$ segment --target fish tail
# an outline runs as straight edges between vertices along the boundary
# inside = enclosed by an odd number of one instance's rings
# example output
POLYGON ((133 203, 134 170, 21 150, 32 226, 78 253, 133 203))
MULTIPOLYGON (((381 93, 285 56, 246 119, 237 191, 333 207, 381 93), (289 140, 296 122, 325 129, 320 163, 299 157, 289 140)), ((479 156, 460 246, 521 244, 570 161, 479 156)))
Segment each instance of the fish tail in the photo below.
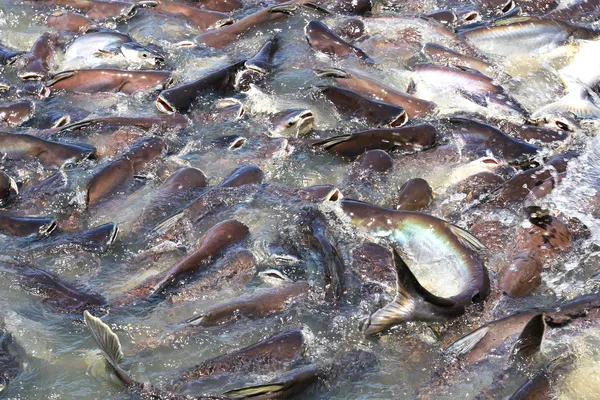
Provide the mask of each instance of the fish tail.
POLYGON ((117 376, 125 385, 129 387, 139 385, 119 366, 119 362, 123 359, 123 354, 120 342, 118 337, 112 330, 112 329, 98 318, 93 316, 86 310, 84 313, 84 320, 86 325, 90 331, 94 340, 103 354, 105 358, 115 372, 117 376))
POLYGON ((600 118, 600 107, 594 103, 592 92, 582 85, 570 89, 568 93, 558 100, 543 107, 534 112, 531 117, 534 120, 544 120, 551 116, 564 115, 571 115, 583 119, 596 119, 600 118))
POLYGON ((393 248, 393 262, 397 273, 396 294, 394 300, 370 316, 363 326, 363 331, 366 336, 372 335, 383 331, 393 326, 403 322, 419 320, 420 321, 433 321, 441 319, 445 316, 456 315, 462 313, 462 308, 456 306, 453 301, 435 296, 422 287, 412 272, 401 257, 398 249, 393 248))

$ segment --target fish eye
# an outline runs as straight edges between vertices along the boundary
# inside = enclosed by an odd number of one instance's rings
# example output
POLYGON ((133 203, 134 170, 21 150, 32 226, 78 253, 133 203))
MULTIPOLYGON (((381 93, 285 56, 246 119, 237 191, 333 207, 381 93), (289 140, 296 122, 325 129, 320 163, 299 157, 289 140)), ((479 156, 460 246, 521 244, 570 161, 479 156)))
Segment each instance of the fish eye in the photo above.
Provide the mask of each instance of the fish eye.
POLYGON ((146 53, 142 53, 142 57, 145 58, 147 58, 147 54, 146 53))
POLYGON ((288 120, 286 124, 286 127, 292 127, 294 125, 294 121, 292 120, 288 120))

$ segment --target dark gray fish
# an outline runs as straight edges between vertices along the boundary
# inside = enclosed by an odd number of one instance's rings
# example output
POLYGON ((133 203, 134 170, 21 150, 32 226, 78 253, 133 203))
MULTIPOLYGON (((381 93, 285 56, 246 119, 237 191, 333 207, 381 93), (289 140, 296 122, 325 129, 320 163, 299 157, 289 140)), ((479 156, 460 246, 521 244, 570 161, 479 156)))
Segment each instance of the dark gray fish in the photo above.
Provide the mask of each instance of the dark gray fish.
POLYGON ((168 269, 147 279, 136 287, 124 293, 111 302, 116 305, 124 305, 129 304, 137 300, 146 299, 154 295, 159 295, 179 282, 195 274, 200 270, 205 269, 209 263, 213 259, 224 250, 230 246, 243 240, 249 235, 249 230, 247 226, 235 220, 226 220, 210 228, 200 239, 195 250, 190 253, 183 259, 168 269))
POLYGON ((330 152, 349 157, 355 157, 369 150, 378 149, 389 151, 396 151, 405 152, 418 151, 430 147, 434 144, 436 136, 436 129, 432 126, 428 124, 419 124, 398 128, 378 129, 359 132, 349 135, 343 135, 330 138, 314 143, 313 147, 321 148, 330 152))
POLYGON ((53 91, 63 91, 78 93, 118 93, 131 94, 141 91, 149 91, 165 89, 170 84, 172 79, 171 72, 167 71, 154 71, 150 70, 146 71, 139 70, 135 71, 112 69, 107 68, 105 69, 86 69, 70 71, 64 71, 54 75, 45 84, 53 91))
POLYGON ((9 175, 4 171, 0 169, 0 207, 3 207, 10 203, 19 192, 19 190, 16 181, 9 175))
POLYGON ((450 129, 453 135, 459 138, 463 141, 465 150, 477 152, 482 152, 481 155, 485 155, 488 150, 496 157, 504 160, 510 164, 521 165, 528 163, 539 153, 540 149, 534 146, 511 137, 494 127, 477 121, 463 118, 451 118, 448 120, 450 129))
POLYGON ((409 118, 415 118, 424 117, 435 113, 436 107, 435 103, 412 96, 410 94, 402 92, 370 77, 336 68, 320 68, 315 70, 318 76, 333 78, 338 86, 358 93, 364 96, 402 107, 406 110, 409 118))
POLYGON ((182 113, 188 112, 197 99, 204 94, 211 93, 226 94, 233 91, 235 87, 235 78, 237 74, 245 66, 245 61, 242 61, 219 69, 202 77, 195 81, 172 88, 161 92, 156 101, 157 108, 162 112, 170 114, 177 112, 182 113))
POLYGON ((273 57, 279 46, 279 40, 278 36, 275 36, 267 41, 255 56, 247 60, 244 65, 245 69, 239 72, 236 77, 235 84, 235 89, 242 91, 250 90, 250 84, 255 84, 263 81, 274 68, 273 61, 273 57))
POLYGON ((553 360, 539 371, 530 379, 518 388, 508 400, 549 400, 554 398, 553 393, 555 387, 559 380, 569 374, 573 368, 576 359, 573 354, 566 354, 558 357, 553 360))
POLYGON ((377 127, 398 127, 403 125, 409 120, 406 112, 402 107, 374 100, 369 99, 349 90, 340 88, 333 86, 322 86, 320 88, 326 98, 332 102, 339 110, 352 116, 365 119, 368 123, 377 127))
POLYGON ((57 223, 53 218, 45 217, 21 217, 9 215, 3 212, 0 215, 0 233, 5 235, 21 237, 35 236, 39 236, 41 237, 50 235, 57 228, 57 223))
POLYGON ((109 164, 96 173, 88 183, 86 201, 87 206, 93 205, 106 196, 114 193, 116 189, 139 174, 150 162, 162 156, 166 149, 166 144, 160 139, 155 137, 151 137, 140 140, 130 150, 126 152, 118 159, 109 164))
POLYGON ((12 341, 12 337, 9 333, 2 329, 0 329, 0 396, 6 390, 11 380, 12 380, 20 374, 22 370, 21 362, 17 359, 15 355, 11 353, 12 341))
POLYGON ((48 238, 34 242, 24 247, 29 251, 41 250, 47 253, 67 253, 81 250, 83 251, 101 254, 106 252, 112 245, 115 241, 119 232, 117 224, 111 222, 80 232, 71 232, 69 231, 55 234, 48 238))
POLYGON ((344 58, 350 55, 354 55, 361 60, 370 64, 374 64, 374 61, 363 51, 357 47, 347 42, 340 37, 327 26, 321 22, 315 20, 308 23, 304 29, 307 40, 310 46, 319 51, 332 56, 344 58))
POLYGON ((13 159, 21 159, 29 157, 33 157, 46 167, 60 167, 68 161, 76 162, 95 157, 95 150, 86 146, 62 143, 45 140, 34 136, 23 134, 0 133, 0 152, 13 159))
POLYGON ((313 129, 314 115, 312 111, 307 109, 288 109, 279 112, 270 117, 271 128, 268 133, 272 136, 281 137, 291 137, 295 138, 305 136, 313 129))

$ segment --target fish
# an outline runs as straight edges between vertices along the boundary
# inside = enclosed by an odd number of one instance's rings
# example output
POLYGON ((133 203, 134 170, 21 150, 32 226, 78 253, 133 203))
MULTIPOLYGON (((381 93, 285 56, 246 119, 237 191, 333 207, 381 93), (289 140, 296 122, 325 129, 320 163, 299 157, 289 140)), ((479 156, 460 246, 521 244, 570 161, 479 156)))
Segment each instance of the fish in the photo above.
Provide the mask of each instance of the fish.
POLYGON ((251 84, 256 84, 262 81, 272 72, 275 67, 273 63, 273 58, 279 47, 279 37, 276 35, 267 41, 255 56, 245 61, 244 65, 245 69, 240 71, 236 76, 235 81, 235 88, 239 91, 249 91, 251 84))
POLYGON ((218 69, 205 75, 197 80, 168 89, 161 92, 158 97, 155 104, 159 111, 169 114, 178 113, 187 113, 200 96, 207 93, 218 93, 223 94, 233 91, 235 86, 235 78, 237 74, 245 65, 245 61, 241 61, 218 69))
POLYGON ((36 110, 35 103, 29 100, 19 100, 19 101, 7 103, 0 103, 0 124, 11 126, 19 126, 30 120, 33 116, 36 110))
POLYGON ((88 31, 98 29, 99 25, 85 16, 77 13, 65 10, 58 10, 48 15, 46 21, 47 25, 56 29, 59 31, 68 31, 80 33, 85 33, 88 31))
POLYGON ((119 127, 128 126, 133 126, 148 131, 155 128, 161 130, 175 128, 182 129, 189 125, 189 119, 182 115, 177 114, 171 115, 163 115, 144 117, 112 116, 89 118, 61 126, 59 131, 64 132, 82 129, 90 127, 95 128, 102 126, 115 126, 119 127))
POLYGON ((31 135, 23 134, 0 133, 0 153, 4 154, 8 157, 17 160, 32 157, 38 160, 44 167, 51 168, 59 168, 68 162, 72 163, 76 163, 83 160, 95 158, 95 149, 83 145, 79 145, 49 141, 31 135))
POLYGON ((228 373, 246 374, 257 372, 267 372, 277 370, 301 358, 305 352, 306 344, 302 331, 293 329, 294 330, 283 331, 254 344, 231 353, 225 354, 203 362, 187 369, 181 373, 178 379, 172 386, 177 389, 185 382, 217 374, 228 373))
POLYGON ((331 56, 342 58, 352 55, 365 62, 373 65, 375 61, 363 51, 357 47, 347 42, 339 36, 323 23, 316 20, 311 21, 305 26, 304 31, 308 42, 310 46, 318 51, 322 52, 331 56))
POLYGON ((364 175, 371 176, 371 173, 387 173, 391 171, 393 167, 393 158, 386 152, 382 150, 376 149, 367 151, 359 156, 356 160, 359 167, 359 175, 364 175))
POLYGON ((464 149, 471 151, 478 151, 491 152, 495 158, 501 159, 512 165, 522 165, 530 162, 540 152, 539 148, 511 137, 494 127, 474 120, 453 117, 448 120, 451 131, 457 137, 461 139, 464 143, 464 149))
POLYGON ((406 152, 417 151, 431 147, 435 142, 437 132, 434 126, 427 124, 417 124, 415 125, 393 128, 375 129, 362 131, 347 135, 336 136, 313 143, 312 146, 323 149, 336 154, 347 157, 356 157, 362 154, 366 151, 377 149, 388 151, 398 151, 402 153, 406 152))
POLYGON ((364 119, 371 125, 378 127, 399 127, 403 125, 408 121, 408 117, 404 108, 394 105, 366 98, 355 92, 345 89, 333 86, 320 86, 319 88, 326 98, 334 104, 338 110, 349 115, 364 119))
POLYGON ((132 94, 141 91, 151 91, 164 89, 170 84, 172 79, 171 72, 167 71, 144 71, 140 70, 136 71, 132 71, 106 68, 104 69, 85 69, 68 71, 64 71, 54 75, 45 83, 52 92, 63 91, 78 93, 115 93, 132 94))
POLYGON ((336 83, 339 87, 354 91, 365 96, 404 108, 409 118, 419 118, 434 115, 436 111, 436 107, 435 103, 415 97, 395 89, 384 83, 363 75, 354 72, 350 72, 337 68, 320 68, 315 70, 318 76, 333 78, 336 83))
POLYGON ((17 74, 22 80, 44 80, 48 78, 52 70, 55 66, 55 59, 58 49, 58 35, 44 33, 34 44, 31 50, 24 55, 22 59, 24 66, 17 74))
POLYGON ((427 18, 432 19, 445 25, 455 27, 474 23, 479 21, 482 17, 478 11, 470 9, 452 10, 445 10, 437 10, 430 13, 423 15, 427 18))
POLYGON ((12 64, 15 60, 27 52, 23 51, 14 51, 4 46, 0 43, 0 65, 8 65, 12 64))
POLYGON ((283 311, 289 307, 291 303, 299 300, 307 294, 309 287, 306 282, 283 284, 285 285, 270 290, 260 291, 256 294, 249 296, 244 296, 226 301, 226 302, 211 308, 185 321, 185 325, 194 327, 198 326, 202 327, 223 326, 228 325, 243 318, 254 319, 263 318, 283 311))
POLYGON ((369 352, 360 350, 353 350, 331 361, 303 366, 294 369, 265 384, 227 391, 223 394, 231 399, 280 399, 297 398, 310 388, 317 386, 326 386, 329 390, 334 385, 344 381, 353 381, 359 379, 376 368, 378 363, 375 355, 369 352))
POLYGON ((243 8, 244 4, 241 0, 199 0, 196 2, 203 7, 210 10, 221 12, 231 12, 238 9, 243 8))
POLYGON ((340 202, 342 210, 350 219, 352 224, 367 230, 375 237, 386 238, 405 254, 409 254, 421 266, 436 269, 428 273, 421 269, 415 276, 404 261, 398 250, 394 250, 394 260, 398 275, 397 295, 393 302, 371 316, 363 326, 364 334, 371 335, 382 331, 400 322, 414 320, 435 320, 463 314, 465 305, 485 299, 489 292, 489 277, 486 269, 471 251, 486 248, 478 239, 466 231, 445 221, 426 214, 408 211, 386 209, 358 201, 345 199, 340 202), (440 262, 444 263, 444 270, 452 284, 452 289, 442 287, 440 279, 440 262), (435 255, 428 250, 433 247, 438 249, 435 255), (427 286, 421 283, 425 277, 428 281, 427 286), (428 274, 435 274, 436 278, 431 277, 427 278, 428 274), (422 307, 414 307, 417 303, 422 307))
POLYGON ((141 299, 147 299, 153 296, 158 296, 178 282, 187 278, 205 268, 212 259, 226 248, 245 239, 249 234, 249 230, 247 226, 236 220, 227 220, 217 224, 204 233, 196 246, 195 250, 191 252, 183 259, 167 270, 150 277, 136 287, 120 295, 112 301, 112 304, 121 306, 126 305, 141 299))
POLYGON ((230 18, 228 14, 220 12, 192 7, 183 3, 173 2, 169 3, 161 2, 152 10, 175 15, 179 15, 196 26, 201 31, 205 31, 214 28, 219 28, 233 23, 233 19, 230 18))
POLYGON ((564 96, 554 102, 549 103, 535 111, 531 116, 531 120, 538 124, 543 124, 566 131, 573 131, 576 129, 569 123, 569 119, 573 118, 577 120, 596 120, 600 118, 600 101, 594 93, 584 86, 571 87, 566 90, 564 96))
POLYGON ((435 63, 438 63, 450 67, 465 67, 479 72, 485 75, 498 76, 498 78, 505 78, 504 74, 497 69, 493 64, 480 58, 465 55, 451 49, 435 43, 427 43, 423 46, 422 53, 424 54, 435 63))
POLYGON ((75 232, 67 231, 50 236, 34 242, 23 247, 32 252, 39 250, 48 253, 67 253, 74 252, 79 250, 99 254, 105 253, 114 243, 119 233, 119 229, 117 224, 111 222, 80 232, 75 232))
POLYGON ((15 180, 8 174, 4 171, 0 169, 0 207, 4 207, 14 200, 14 197, 19 194, 19 189, 17 184, 15 180))
POLYGON ((275 137, 291 137, 295 138, 307 135, 313 128, 314 116, 313 111, 306 109, 287 109, 277 113, 271 117, 271 121, 272 127, 269 131, 269 135, 275 137))
POLYGON ((414 67, 408 89, 408 93, 425 98, 441 93, 455 93, 477 105, 488 109, 492 112, 499 112, 522 122, 527 117, 527 113, 518 102, 514 99, 500 86, 495 83, 493 79, 476 71, 463 68, 455 68, 426 64, 422 64, 414 67))
POLYGON ((11 349, 14 344, 11 334, 4 329, 0 328, 0 396, 7 390, 9 383, 21 373, 23 369, 22 363, 17 358, 11 349))
POLYGON ((199 36, 195 37, 193 42, 199 45, 220 49, 226 47, 235 42, 241 37, 254 29, 280 21, 287 19, 292 13, 298 9, 298 6, 294 4, 282 4, 264 8, 254 13, 231 24, 220 28, 205 32, 199 36))
POLYGON ((128 35, 114 31, 101 30, 87 33, 78 37, 67 45, 64 56, 65 62, 69 65, 77 65, 79 68, 84 67, 93 67, 102 63, 105 59, 110 61, 119 65, 128 65, 133 64, 140 67, 153 67, 164 63, 164 57, 156 51, 146 46, 141 45, 128 35))
POLYGON ((429 206, 433 200, 433 190, 426 180, 419 178, 413 178, 404 183, 400 188, 397 194, 395 194, 390 202, 396 210, 419 211, 429 206))
POLYGON ((104 167, 93 176, 89 182, 86 189, 86 203, 88 207, 97 203, 103 198, 114 193, 117 188, 141 172, 150 162, 163 155, 166 149, 166 146, 162 139, 154 137, 141 139, 119 158, 104 167))
POLYGON ((93 20, 110 20, 110 19, 122 21, 129 19, 137 12, 137 9, 144 7, 155 7, 159 2, 147 0, 131 2, 114 0, 75 0, 50 0, 53 4, 61 6, 71 7, 81 12, 84 12, 87 17, 93 20))
MULTIPOLYGON (((112 330, 109 326, 104 323, 100 318, 93 316, 87 309, 83 313, 85 323, 102 355, 119 380, 131 393, 139 395, 142 398, 155 398, 169 400, 182 400, 189 399, 189 396, 183 395, 179 395, 159 389, 149 383, 140 383, 135 380, 118 364, 123 360, 124 356, 119 338, 112 330)), ((225 398, 217 396, 201 396, 195 398, 198 400, 226 400, 225 398)))
POLYGON ((558 380, 566 376, 573 368, 576 359, 573 354, 567 353, 554 359, 540 370, 530 379, 524 383, 510 396, 509 400, 541 400, 553 398, 553 390, 558 380))
POLYGON ((497 56, 507 56, 515 54, 536 54, 547 52, 572 40, 593 40, 598 38, 599 31, 594 29, 570 24, 558 19, 539 17, 516 17, 500 21, 490 26, 481 27, 462 32, 461 35, 467 39, 479 50, 486 54, 497 56), (515 42, 519 43, 518 49, 513 46, 515 42))
POLYGON ((34 236, 41 237, 49 235, 57 228, 57 222, 53 218, 47 217, 27 217, 13 216, 3 212, 0 215, 0 233, 11 236, 22 237, 29 237, 34 236))

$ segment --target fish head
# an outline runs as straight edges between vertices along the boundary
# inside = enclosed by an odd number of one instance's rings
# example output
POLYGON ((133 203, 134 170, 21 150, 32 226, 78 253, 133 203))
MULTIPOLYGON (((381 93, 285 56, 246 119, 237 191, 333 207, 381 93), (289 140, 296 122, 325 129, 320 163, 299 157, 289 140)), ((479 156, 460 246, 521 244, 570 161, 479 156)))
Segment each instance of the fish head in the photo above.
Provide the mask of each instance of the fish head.
POLYGON ((164 56, 157 51, 141 45, 135 42, 129 42, 121 45, 121 52, 125 58, 129 61, 134 63, 138 63, 144 65, 156 66, 164 64, 165 59, 164 56))
POLYGON ((273 136, 296 137, 303 136, 313 129, 314 119, 314 115, 311 110, 305 109, 288 109, 275 114, 272 120, 272 124, 273 128, 270 131, 271 135, 273 136))

